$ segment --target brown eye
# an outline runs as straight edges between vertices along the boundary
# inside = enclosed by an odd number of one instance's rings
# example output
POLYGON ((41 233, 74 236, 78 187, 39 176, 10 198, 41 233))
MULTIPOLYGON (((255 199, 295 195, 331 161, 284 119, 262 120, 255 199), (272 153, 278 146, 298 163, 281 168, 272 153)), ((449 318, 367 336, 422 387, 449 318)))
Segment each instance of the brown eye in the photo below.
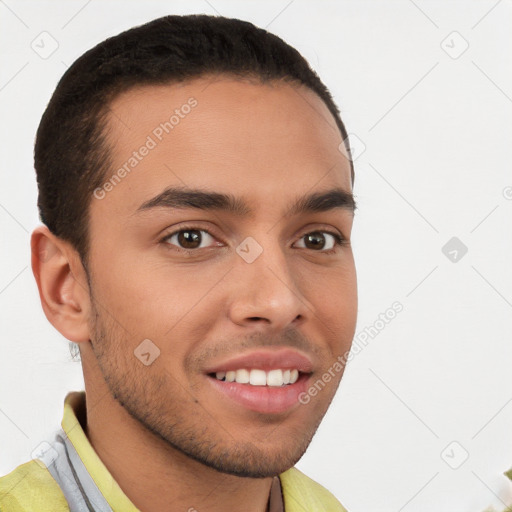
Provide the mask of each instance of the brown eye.
POLYGON ((303 236, 300 240, 304 240, 304 244, 302 247, 316 251, 320 252, 332 252, 337 244, 342 245, 342 239, 339 235, 325 231, 314 231, 303 236))
POLYGON ((307 234, 305 237, 305 246, 309 248, 316 249, 323 249, 325 245, 325 238, 322 233, 317 232, 313 232, 315 233, 307 234))
POLYGON ((206 242, 214 240, 212 236, 207 231, 200 229, 188 229, 190 228, 177 231, 167 236, 164 240, 171 245, 176 245, 180 248, 186 250, 192 250, 202 248, 201 245, 206 239, 206 242), (206 236, 202 235, 206 233, 206 236))

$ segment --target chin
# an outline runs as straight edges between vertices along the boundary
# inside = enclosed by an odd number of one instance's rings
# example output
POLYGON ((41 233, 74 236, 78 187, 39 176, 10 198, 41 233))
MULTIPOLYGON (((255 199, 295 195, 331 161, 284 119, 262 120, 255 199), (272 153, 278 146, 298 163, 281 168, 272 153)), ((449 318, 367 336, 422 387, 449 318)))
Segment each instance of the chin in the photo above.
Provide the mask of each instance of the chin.
POLYGON ((245 478, 266 478, 276 476, 289 469, 294 466, 298 459, 290 461, 262 460, 255 462, 248 463, 243 461, 243 459, 235 461, 231 459, 222 462, 218 461, 203 461, 203 463, 219 472, 245 478))
POLYGON ((289 469, 295 465, 305 452, 311 440, 305 439, 297 445, 283 447, 283 443, 259 448, 254 445, 239 445, 232 448, 224 448, 223 452, 213 447, 206 453, 200 449, 184 454, 219 472, 246 478, 266 478, 276 476, 289 469))

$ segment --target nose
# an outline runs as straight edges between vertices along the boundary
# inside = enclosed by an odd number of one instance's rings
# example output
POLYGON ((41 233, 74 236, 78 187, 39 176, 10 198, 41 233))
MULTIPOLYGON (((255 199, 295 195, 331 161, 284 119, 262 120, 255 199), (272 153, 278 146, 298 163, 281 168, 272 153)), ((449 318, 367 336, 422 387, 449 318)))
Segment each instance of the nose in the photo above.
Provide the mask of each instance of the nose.
POLYGON ((230 317, 233 322, 244 327, 260 324, 277 331, 292 327, 296 327, 305 321, 313 310, 297 285, 298 277, 291 268, 286 256, 276 242, 261 244, 263 250, 255 260, 250 263, 243 257, 237 257, 233 279, 237 282, 230 306, 230 317))

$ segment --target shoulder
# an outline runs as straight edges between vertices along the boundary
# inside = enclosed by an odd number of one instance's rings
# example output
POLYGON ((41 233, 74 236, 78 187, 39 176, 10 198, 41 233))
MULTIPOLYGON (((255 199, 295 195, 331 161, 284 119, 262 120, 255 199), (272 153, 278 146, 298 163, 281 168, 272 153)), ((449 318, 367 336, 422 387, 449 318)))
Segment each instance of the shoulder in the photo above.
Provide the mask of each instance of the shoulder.
POLYGON ((67 502, 58 485, 46 467, 43 466, 34 460, 32 460, 17 467, 10 473, 0 478, 0 512, 21 512, 28 511, 49 512, 69 512, 69 508, 67 502))
POLYGON ((285 508, 285 512, 290 512, 310 510, 316 512, 347 512, 338 500, 325 488, 295 468, 292 468, 279 475, 281 482, 285 508))

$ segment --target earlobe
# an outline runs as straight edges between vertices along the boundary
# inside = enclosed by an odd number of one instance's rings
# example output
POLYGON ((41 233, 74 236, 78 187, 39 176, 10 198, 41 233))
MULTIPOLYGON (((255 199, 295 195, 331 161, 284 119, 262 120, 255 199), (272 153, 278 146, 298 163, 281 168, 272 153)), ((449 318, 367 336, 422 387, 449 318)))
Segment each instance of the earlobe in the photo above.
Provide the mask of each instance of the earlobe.
POLYGON ((69 243, 58 238, 45 226, 39 226, 33 232, 31 238, 31 261, 33 273, 36 280, 43 310, 50 323, 66 338, 77 343, 89 340, 88 316, 89 308, 89 292, 84 270, 81 264, 80 259, 69 243))

